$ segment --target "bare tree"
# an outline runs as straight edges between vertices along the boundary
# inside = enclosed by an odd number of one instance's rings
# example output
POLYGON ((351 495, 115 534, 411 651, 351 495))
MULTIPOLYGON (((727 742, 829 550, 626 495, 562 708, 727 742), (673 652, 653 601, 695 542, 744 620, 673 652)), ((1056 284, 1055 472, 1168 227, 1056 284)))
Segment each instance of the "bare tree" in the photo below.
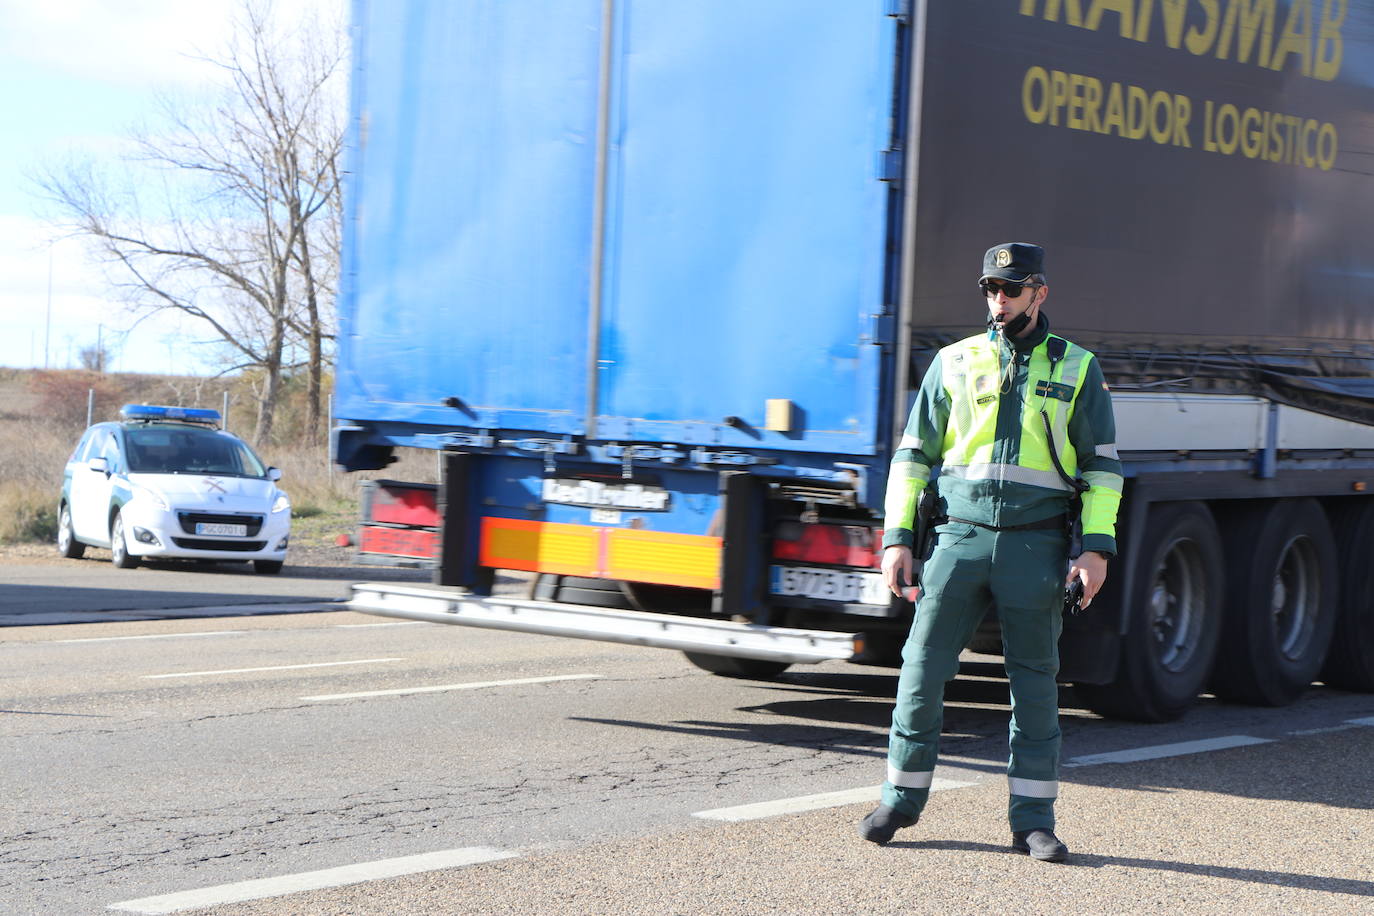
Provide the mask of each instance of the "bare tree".
POLYGON ((103 374, 110 362, 110 356, 108 348, 103 343, 80 348, 78 356, 82 369, 103 374))
POLYGON ((249 370, 257 376, 259 397, 254 440, 264 444, 270 437, 285 373, 308 372, 310 400, 306 436, 319 437, 323 373, 333 335, 332 318, 338 271, 339 163, 342 135, 345 44, 340 24, 301 23, 289 30, 278 26, 264 0, 243 0, 229 45, 221 55, 206 58, 222 77, 214 104, 164 100, 162 127, 136 135, 131 163, 152 170, 160 181, 116 180, 87 161, 40 174, 37 182, 57 207, 63 227, 94 242, 130 305, 140 311, 174 310, 201 321, 226 354, 223 372, 249 370))

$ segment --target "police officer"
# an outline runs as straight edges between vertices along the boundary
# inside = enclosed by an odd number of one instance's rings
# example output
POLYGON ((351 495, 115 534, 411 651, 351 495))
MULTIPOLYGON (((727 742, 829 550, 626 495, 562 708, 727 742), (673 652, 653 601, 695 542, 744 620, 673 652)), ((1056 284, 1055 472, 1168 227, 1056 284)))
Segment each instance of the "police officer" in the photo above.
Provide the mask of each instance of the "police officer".
POLYGON ((1008 780, 1012 848, 1042 860, 1063 861, 1068 849, 1054 834, 1060 743, 1057 701, 1058 646, 1066 586, 1080 580, 1086 608, 1105 581, 1108 560, 1115 552, 1114 526, 1122 485, 1109 392, 1094 354, 1051 333, 1042 308, 1048 294, 1041 247, 1014 241, 992 247, 985 254, 980 285, 988 306, 988 331, 941 349, 927 372, 894 457, 886 495, 883 576, 897 595, 912 578, 915 510, 935 466, 940 466, 934 547, 921 572, 915 618, 905 647, 880 805, 860 823, 860 836, 883 845, 899 830, 915 824, 928 799, 942 725, 944 685, 957 674, 959 657, 991 603, 997 608, 1012 699, 1008 780), (1071 528, 1081 492, 1081 554, 1070 559, 1071 528))

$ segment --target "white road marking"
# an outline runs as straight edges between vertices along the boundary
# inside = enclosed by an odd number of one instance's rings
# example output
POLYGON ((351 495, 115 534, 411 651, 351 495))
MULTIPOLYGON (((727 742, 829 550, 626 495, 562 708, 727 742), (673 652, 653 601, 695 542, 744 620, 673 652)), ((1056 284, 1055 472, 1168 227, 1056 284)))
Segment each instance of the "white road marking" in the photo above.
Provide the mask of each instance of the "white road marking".
MULTIPOLYGON (((1284 733, 1285 737, 1303 737, 1347 731, 1356 727, 1360 723, 1354 722, 1347 722, 1343 724, 1318 728, 1308 729, 1294 730, 1284 733)), ((1368 724, 1374 724, 1373 720, 1368 724)))
MULTIPOLYGON (((699 818, 726 821, 743 821, 875 801, 880 797, 881 785, 844 790, 696 812, 692 816, 699 818)), ((966 787, 974 783, 946 779, 935 777, 930 788, 931 792, 966 787)))
POLYGON ((236 634, 249 632, 245 630, 231 630, 229 631, 209 631, 161 634, 153 634, 113 637, 79 638, 51 640, 55 643, 83 643, 134 640, 149 639, 161 639, 191 637, 199 637, 236 634))
POLYGON ((360 624, 335 624, 330 626, 337 628, 363 628, 386 627, 411 626, 424 625, 428 626, 433 625, 429 621, 396 621, 391 622, 360 624))
POLYGON ((316 663, 308 663, 288 665, 190 672, 168 673, 141 676, 145 679, 159 679, 185 677, 193 677, 230 674, 305 669, 390 662, 402 660, 401 658, 375 658, 369 659, 316 663))
POLYGON ((299 892, 341 886, 447 868, 466 866, 515 857, 517 853, 486 847, 469 847, 431 853, 395 858, 270 878, 239 882, 200 889, 125 901, 109 905, 108 909, 144 914, 166 914, 299 892))
POLYGON ((570 675, 529 678, 407 688, 401 688, 341 694, 307 696, 299 698, 308 701, 322 701, 404 695, 470 689, 474 689, 576 680, 601 678, 601 674, 575 674, 570 675))
POLYGON ((1374 726, 1374 717, 1368 717, 1359 719, 1347 720, 1349 724, 1361 726, 1374 726))
POLYGON ((1143 747, 1113 752, 1075 757, 1065 763, 1065 767, 1087 766, 1111 763, 1125 763, 1165 758, 1267 743, 1272 743, 1272 739, 1264 739, 1241 735, 1236 735, 1169 744, 1143 747))

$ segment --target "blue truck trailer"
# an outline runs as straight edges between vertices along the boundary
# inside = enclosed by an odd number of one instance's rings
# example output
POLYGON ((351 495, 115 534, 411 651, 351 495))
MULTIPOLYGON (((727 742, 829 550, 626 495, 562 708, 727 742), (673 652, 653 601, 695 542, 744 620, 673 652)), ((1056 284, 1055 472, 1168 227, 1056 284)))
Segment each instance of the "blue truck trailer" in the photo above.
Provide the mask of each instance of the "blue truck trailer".
MULTIPOLYGON (((936 349, 980 329, 986 312, 975 283, 982 250, 1018 238, 1046 246, 1052 327, 1097 352, 1112 388, 1126 488, 1108 586, 1089 610, 1065 621, 1061 675, 1100 713, 1152 721, 1180 716, 1201 692, 1268 706, 1290 702, 1317 680, 1342 689, 1374 691, 1374 94, 1374 4, 1364 0, 598 0, 353 1, 354 57, 332 457, 345 470, 382 470, 402 448, 435 450, 443 468, 438 486, 370 481, 360 545, 367 558, 405 557, 434 567, 434 584, 358 583, 350 606, 368 613, 674 648, 713 673, 761 678, 822 659, 895 665, 914 610, 882 589, 877 569, 887 468, 916 386, 936 349), (528 572, 528 595, 492 595, 496 570, 528 572)), ((1000 652, 993 613, 970 648, 1000 652)))

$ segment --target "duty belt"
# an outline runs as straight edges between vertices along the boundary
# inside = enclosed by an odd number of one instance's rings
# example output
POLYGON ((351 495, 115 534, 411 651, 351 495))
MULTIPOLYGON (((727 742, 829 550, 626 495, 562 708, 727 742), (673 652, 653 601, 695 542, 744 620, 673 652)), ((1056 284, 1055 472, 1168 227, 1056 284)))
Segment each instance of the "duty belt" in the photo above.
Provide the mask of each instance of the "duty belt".
POLYGON ((1065 530, 1066 520, 1063 514, 1041 520, 1018 525, 1004 526, 997 526, 958 517, 947 516, 945 521, 961 523, 974 526, 997 532, 1032 530, 1065 530))

